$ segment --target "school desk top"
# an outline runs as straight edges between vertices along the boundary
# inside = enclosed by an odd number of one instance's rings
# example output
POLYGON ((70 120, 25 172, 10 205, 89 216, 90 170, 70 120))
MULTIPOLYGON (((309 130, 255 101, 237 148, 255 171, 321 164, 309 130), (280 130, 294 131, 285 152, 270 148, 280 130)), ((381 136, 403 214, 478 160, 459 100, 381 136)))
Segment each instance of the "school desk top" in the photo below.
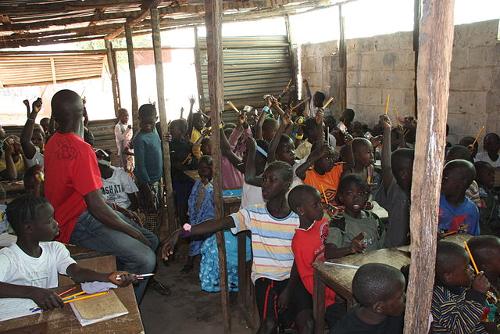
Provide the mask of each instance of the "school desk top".
MULTIPOLYGON (((141 333, 145 333, 132 286, 124 288, 114 289, 115 293, 127 309, 129 313, 125 315, 112 319, 83 327, 81 326, 69 305, 65 305, 64 309, 58 309, 20 318, 8 320, 0 323, 0 333, 38 333, 42 334, 77 333, 128 333, 132 334, 141 333)), ((55 290, 61 292, 67 290, 69 286, 56 288, 55 290)))

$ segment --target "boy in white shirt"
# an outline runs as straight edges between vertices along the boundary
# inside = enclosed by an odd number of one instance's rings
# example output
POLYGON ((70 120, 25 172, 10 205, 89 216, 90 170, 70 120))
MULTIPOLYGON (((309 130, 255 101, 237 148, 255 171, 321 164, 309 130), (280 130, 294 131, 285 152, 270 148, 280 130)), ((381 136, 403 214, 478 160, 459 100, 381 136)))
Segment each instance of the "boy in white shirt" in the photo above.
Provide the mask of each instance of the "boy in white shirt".
POLYGON ((119 286, 127 286, 136 280, 135 275, 124 272, 100 273, 80 267, 70 256, 69 252, 62 243, 52 241, 59 232, 58 224, 53 217, 54 210, 45 198, 38 198, 31 195, 23 195, 9 204, 6 211, 9 222, 14 229, 18 237, 16 243, 0 250, 0 307, 9 303, 9 299, 2 298, 25 298, 33 300, 43 311, 65 306, 62 300, 52 289, 58 286, 58 273, 68 276, 77 283, 96 281, 111 282, 119 286))
POLYGON ((114 128, 115 137, 117 148, 118 155, 120 159, 121 168, 122 167, 126 170, 130 170, 133 164, 132 160, 129 164, 129 158, 133 157, 127 152, 130 148, 130 142, 133 137, 133 131, 132 127, 129 123, 129 115, 127 109, 121 108, 118 112, 118 121, 114 128))

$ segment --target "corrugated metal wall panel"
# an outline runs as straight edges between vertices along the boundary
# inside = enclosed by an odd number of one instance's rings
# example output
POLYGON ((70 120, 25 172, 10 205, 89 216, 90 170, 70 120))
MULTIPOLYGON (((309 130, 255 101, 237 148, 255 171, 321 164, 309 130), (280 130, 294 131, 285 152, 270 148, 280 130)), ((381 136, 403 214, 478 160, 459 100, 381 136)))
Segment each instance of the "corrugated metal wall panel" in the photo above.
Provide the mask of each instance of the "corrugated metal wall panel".
MULTIPOLYGON (((278 95, 288 83, 292 75, 288 41, 286 36, 252 36, 248 37, 223 37, 224 89, 224 101, 232 101, 240 111, 244 105, 250 105, 261 108, 264 104, 263 96, 267 94, 278 95)), ((209 108, 209 103, 207 69, 206 39, 201 37, 198 41, 200 52, 199 56, 200 60, 201 78, 203 89, 201 93, 206 112, 209 108)), ((237 115, 226 103, 222 119, 226 122, 237 122, 237 115)))

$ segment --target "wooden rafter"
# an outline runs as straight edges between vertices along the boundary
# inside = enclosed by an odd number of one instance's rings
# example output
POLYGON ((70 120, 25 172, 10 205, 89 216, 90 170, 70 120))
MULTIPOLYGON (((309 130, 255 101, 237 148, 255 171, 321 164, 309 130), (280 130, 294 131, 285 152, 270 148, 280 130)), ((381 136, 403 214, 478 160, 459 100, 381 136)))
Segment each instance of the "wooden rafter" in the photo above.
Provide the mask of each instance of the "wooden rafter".
POLYGON ((138 0, 87 0, 83 1, 73 0, 71 1, 67 1, 51 3, 46 3, 42 4, 38 3, 33 4, 28 2, 16 3, 15 2, 11 5, 7 6, 0 6, 0 12, 5 13, 20 13, 24 15, 28 13, 58 13, 68 11, 86 9, 104 8, 112 6, 123 5, 132 5, 137 4, 138 0))
MULTIPOLYGON (((94 14, 95 15, 97 16, 101 14, 104 14, 105 10, 105 8, 96 8, 94 14)), ((92 20, 88 25, 88 27, 91 27, 96 25, 97 21, 92 20)))

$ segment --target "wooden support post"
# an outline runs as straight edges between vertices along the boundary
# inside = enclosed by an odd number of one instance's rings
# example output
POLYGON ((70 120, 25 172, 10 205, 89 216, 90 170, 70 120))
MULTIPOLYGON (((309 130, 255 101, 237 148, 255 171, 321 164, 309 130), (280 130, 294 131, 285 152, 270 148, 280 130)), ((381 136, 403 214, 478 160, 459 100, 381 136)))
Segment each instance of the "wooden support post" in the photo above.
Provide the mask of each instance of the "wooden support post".
POLYGON ((199 108, 202 112, 206 112, 205 107, 204 98, 205 100, 203 89, 203 84, 201 70, 201 62, 200 57, 201 57, 199 45, 198 34, 198 28, 197 26, 193 28, 194 32, 195 46, 193 50, 194 51, 195 69, 197 82, 198 98, 199 104, 199 108))
POLYGON ((157 97, 161 130, 163 137, 161 141, 163 152, 163 172, 167 202, 167 215, 162 214, 162 222, 163 228, 160 228, 160 240, 164 240, 177 228, 177 224, 175 212, 174 193, 173 193, 171 173, 171 166, 169 144, 167 137, 168 129, 168 125, 165 105, 164 86, 164 75, 163 70, 161 41, 158 9, 153 7, 150 11, 151 16, 152 38, 156 75, 157 97))
POLYGON ((131 26, 127 23, 125 23, 125 30, 127 49, 128 60, 130 76, 130 81, 131 97, 132 105, 131 110, 134 133, 139 133, 138 107, 138 98, 136 77, 135 68, 134 52, 131 26))
POLYGON ((407 296, 404 334, 427 333, 435 272, 434 268, 437 241, 438 215, 441 179, 446 141, 445 137, 449 91, 449 78, 451 63, 453 35, 453 20, 454 0, 425 0, 423 4, 422 17, 420 25, 419 53, 417 85, 418 97, 417 101, 419 116, 417 128, 415 158, 413 169, 410 218, 411 244, 411 260, 409 284, 407 296))
MULTIPOLYGON (((296 91, 295 93, 298 94, 298 84, 297 80, 298 70, 297 72, 298 65, 298 61, 296 51, 296 45, 293 45, 292 35, 289 17, 289 15, 285 15, 284 17, 287 36, 289 55, 291 63, 290 69, 292 81, 296 91)), ((296 94, 295 98, 299 99, 300 97, 296 94)))
POLYGON ((112 87, 112 91, 114 107, 115 111, 115 116, 118 117, 118 110, 120 109, 119 92, 117 73, 113 56, 112 43, 108 40, 104 40, 107 53, 108 66, 109 70, 112 87))
POLYGON ((347 83, 347 52, 345 42, 345 25, 344 18, 342 14, 342 5, 338 5, 340 37, 339 38, 339 65, 340 71, 339 90, 339 94, 338 99, 339 103, 340 115, 344 112, 347 107, 347 93, 346 89, 347 83))
MULTIPOLYGON (((222 17, 222 0, 204 0, 205 8, 206 31, 208 66, 208 81, 210 104, 210 109, 211 123, 214 130, 211 136, 211 142, 213 161, 213 167, 215 171, 221 171, 221 158, 220 131, 218 131, 220 120, 220 114, 223 110, 224 106, 223 83, 223 66, 222 43, 221 29, 222 17)), ((222 231, 216 234, 217 241, 220 271, 220 280, 222 304, 222 312, 224 324, 224 333, 230 333, 231 329, 231 325, 229 309, 229 296, 227 286, 227 279, 226 256, 224 239, 222 231)), ((215 211, 217 219, 222 218, 224 213, 223 207, 222 190, 222 177, 220 172, 215 172, 213 178, 215 211)))
POLYGON ((415 119, 418 119, 417 104, 417 86, 418 64, 419 42, 419 29, 421 14, 421 0, 414 0, 414 17, 413 40, 414 62, 414 74, 415 78, 414 85, 414 98, 415 102, 414 109, 414 115, 415 119))
POLYGON ((116 83, 116 88, 117 96, 119 104, 119 107, 121 107, 120 85, 119 81, 118 72, 118 67, 117 62, 116 51, 113 47, 111 53, 114 68, 115 70, 116 76, 116 80, 115 85, 116 83))

